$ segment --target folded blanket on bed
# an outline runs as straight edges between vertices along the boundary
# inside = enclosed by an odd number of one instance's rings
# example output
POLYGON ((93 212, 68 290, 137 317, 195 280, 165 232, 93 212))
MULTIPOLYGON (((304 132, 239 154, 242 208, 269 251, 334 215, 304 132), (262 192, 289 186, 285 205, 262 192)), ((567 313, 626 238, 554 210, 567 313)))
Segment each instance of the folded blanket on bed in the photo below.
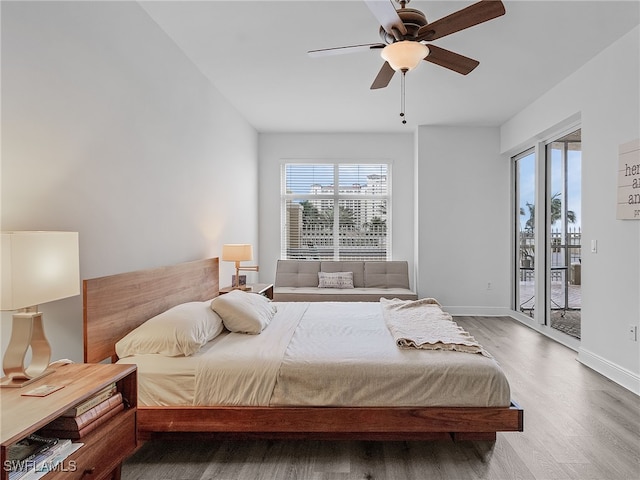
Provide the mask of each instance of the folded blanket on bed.
POLYGON ((471 335, 454 322, 450 314, 442 311, 440 304, 433 298, 420 299, 413 301, 409 300, 387 299, 382 298, 380 302, 384 320, 398 347, 434 350, 449 350, 470 353, 479 353, 490 358, 491 356, 471 335))

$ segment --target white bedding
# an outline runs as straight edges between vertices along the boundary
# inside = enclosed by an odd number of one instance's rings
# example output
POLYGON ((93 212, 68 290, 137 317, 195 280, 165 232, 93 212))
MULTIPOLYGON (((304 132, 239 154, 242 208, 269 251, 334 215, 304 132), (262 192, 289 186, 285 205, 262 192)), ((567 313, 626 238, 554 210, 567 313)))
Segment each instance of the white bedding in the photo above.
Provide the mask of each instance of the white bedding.
POLYGON ((287 347, 307 307, 307 303, 289 303, 277 308, 283 312, 277 317, 279 321, 273 321, 258 335, 250 335, 239 333, 231 333, 206 355, 202 356, 196 366, 195 379, 194 405, 247 405, 260 406, 269 405, 280 366, 287 347))
POLYGON ((136 363, 138 367, 138 401, 142 405, 253 405, 398 406, 507 406, 511 403, 509 385, 496 360, 481 355, 450 351, 436 351, 398 348, 384 321, 379 302, 313 302, 308 303, 277 303, 277 313, 267 328, 259 335, 232 333, 223 334, 207 344, 201 351, 190 357, 162 357, 158 355, 143 355, 121 359, 118 363, 136 363), (223 366, 221 370, 203 374, 204 364, 223 366))

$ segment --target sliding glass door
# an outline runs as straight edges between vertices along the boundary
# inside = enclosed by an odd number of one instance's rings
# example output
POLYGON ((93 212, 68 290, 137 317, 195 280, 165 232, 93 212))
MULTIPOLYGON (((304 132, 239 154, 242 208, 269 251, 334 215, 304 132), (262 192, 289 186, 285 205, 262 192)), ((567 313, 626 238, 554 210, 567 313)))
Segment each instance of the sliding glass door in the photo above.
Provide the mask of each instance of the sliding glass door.
POLYGON ((513 157, 514 187, 514 291, 514 309, 536 319, 534 321, 580 340, 581 285, 582 281, 581 243, 581 132, 580 129, 540 144, 513 157))

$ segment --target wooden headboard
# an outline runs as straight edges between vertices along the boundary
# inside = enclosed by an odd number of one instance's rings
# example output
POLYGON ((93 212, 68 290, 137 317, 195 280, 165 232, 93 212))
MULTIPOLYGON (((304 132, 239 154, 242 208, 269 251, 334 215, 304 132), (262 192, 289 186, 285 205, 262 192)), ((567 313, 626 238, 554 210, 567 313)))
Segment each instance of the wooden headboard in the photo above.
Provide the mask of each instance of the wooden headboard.
POLYGON ((219 258, 206 259, 169 266, 131 272, 85 280, 83 284, 84 362, 96 363, 107 359, 116 360, 115 343, 146 320, 176 305, 190 301, 205 301, 218 295, 219 287, 219 258))

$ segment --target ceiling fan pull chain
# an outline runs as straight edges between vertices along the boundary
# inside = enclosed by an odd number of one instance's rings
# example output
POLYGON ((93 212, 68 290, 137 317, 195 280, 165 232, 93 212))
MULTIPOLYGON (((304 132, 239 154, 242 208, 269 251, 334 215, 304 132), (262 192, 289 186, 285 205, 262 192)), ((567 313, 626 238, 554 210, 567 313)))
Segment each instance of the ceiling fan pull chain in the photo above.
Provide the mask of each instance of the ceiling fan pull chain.
POLYGON ((401 85, 401 109, 400 116, 402 119, 402 123, 405 124, 407 123, 405 118, 405 80, 406 70, 402 70, 401 85))

